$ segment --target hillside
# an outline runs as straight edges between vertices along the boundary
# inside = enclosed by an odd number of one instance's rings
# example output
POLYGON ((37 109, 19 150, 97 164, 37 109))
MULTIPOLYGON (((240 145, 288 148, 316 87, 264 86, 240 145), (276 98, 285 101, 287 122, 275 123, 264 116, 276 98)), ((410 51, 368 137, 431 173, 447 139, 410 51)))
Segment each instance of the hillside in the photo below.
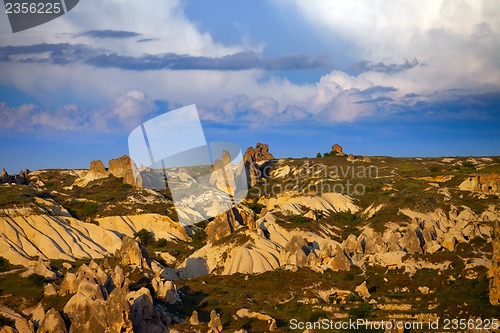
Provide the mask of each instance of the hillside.
MULTIPOLYGON (((244 154, 250 188, 245 200, 221 214, 192 225, 179 224, 178 214, 195 214, 190 210, 177 211, 168 188, 159 190, 144 188, 148 173, 136 178, 126 157, 110 161, 108 170, 101 161, 94 161, 88 170, 52 170, 26 171, 15 178, 3 173, 0 188, 0 269, 0 327, 0 332, 10 332, 7 327, 15 327, 20 332, 234 332, 293 331, 292 318, 300 322, 343 321, 362 319, 395 323, 440 321, 440 330, 446 319, 500 319, 500 204, 500 157, 397 158, 381 156, 362 157, 344 153, 336 144, 329 153, 314 158, 274 159, 266 145, 259 144, 244 154), (96 326, 88 327, 89 318, 95 318, 96 326)), ((204 197, 207 212, 225 188, 204 197)), ((192 180, 181 171, 179 179, 192 180)), ((484 332, 500 330, 491 326, 484 332)), ((458 327, 455 331, 474 331, 458 327)))

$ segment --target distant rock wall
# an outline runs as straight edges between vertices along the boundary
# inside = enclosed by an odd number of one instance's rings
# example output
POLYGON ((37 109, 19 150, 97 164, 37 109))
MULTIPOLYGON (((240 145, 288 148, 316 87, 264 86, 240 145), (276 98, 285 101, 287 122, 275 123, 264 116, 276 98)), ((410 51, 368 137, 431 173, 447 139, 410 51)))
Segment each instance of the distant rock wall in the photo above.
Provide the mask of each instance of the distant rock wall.
POLYGON ((84 187, 93 180, 104 178, 112 175, 117 178, 123 178, 124 183, 139 187, 142 187, 142 179, 138 172, 134 174, 135 164, 127 155, 124 155, 119 158, 108 161, 109 167, 107 171, 105 168, 103 162, 99 160, 95 160, 90 163, 89 170, 80 178, 75 181, 73 185, 84 187))
POLYGON ((15 175, 9 175, 7 171, 3 168, 2 171, 0 178, 0 184, 28 184, 28 177, 29 171, 30 170, 26 169, 24 171, 20 171, 19 174, 15 175))

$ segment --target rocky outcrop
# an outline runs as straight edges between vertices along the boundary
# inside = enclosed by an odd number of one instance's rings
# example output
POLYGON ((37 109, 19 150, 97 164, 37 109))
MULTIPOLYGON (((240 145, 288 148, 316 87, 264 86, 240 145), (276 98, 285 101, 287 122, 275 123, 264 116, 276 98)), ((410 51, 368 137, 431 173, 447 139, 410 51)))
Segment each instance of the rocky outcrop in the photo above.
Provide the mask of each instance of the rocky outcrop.
POLYGON ((122 290, 117 288, 113 290, 109 296, 104 288, 96 283, 89 281, 82 281, 78 287, 78 291, 68 302, 64 308, 64 312, 71 323, 69 333, 90 332, 94 332, 133 333, 133 328, 132 321, 128 318, 131 317, 131 306, 122 290))
POLYGON ((159 277, 156 277, 151 281, 153 289, 154 289, 157 297, 162 300, 169 304, 182 303, 177 291, 177 288, 173 282, 164 280, 159 277))
POLYGON ((77 292, 80 284, 84 281, 95 283, 101 286, 105 286, 108 276, 104 272, 99 265, 98 265, 93 261, 91 261, 88 266, 86 264, 82 264, 79 268, 76 273, 67 272, 61 284, 59 292, 60 295, 66 295, 77 292))
POLYGON ((109 167, 108 172, 112 175, 117 178, 123 178, 125 184, 126 183, 135 186, 142 186, 142 183, 140 177, 136 179, 133 170, 135 167, 134 162, 126 155, 124 155, 119 158, 110 160, 109 163, 109 167))
POLYGON ((46 314, 37 331, 37 333, 68 333, 65 323, 59 312, 52 308, 46 314))
POLYGON ((139 173, 134 171, 136 167, 133 161, 126 155, 124 155, 119 158, 108 161, 109 167, 107 171, 102 161, 98 160, 93 160, 90 164, 89 170, 80 178, 76 180, 73 185, 82 187, 87 185, 91 181, 111 176, 118 178, 123 178, 123 182, 138 187, 142 186, 142 179, 139 173))
POLYGON ((246 226, 251 230, 255 230, 255 215, 254 211, 243 205, 231 208, 230 210, 215 217, 214 220, 209 223, 205 229, 209 241, 213 242, 231 234, 234 231, 246 226))
POLYGON ((486 174, 470 175, 459 185, 459 189, 464 190, 484 193, 489 194, 500 194, 500 174, 494 173, 489 173, 491 174, 486 174))
POLYGON ((245 152, 243 159, 242 167, 236 171, 237 175, 244 171, 246 172, 248 185, 252 186, 260 182, 260 179, 268 177, 269 167, 273 164, 275 159, 273 155, 269 151, 269 145, 261 143, 257 143, 255 148, 249 147, 245 152))
POLYGON ((347 161, 352 162, 354 162, 356 159, 353 154, 349 154, 347 157, 347 161))
POLYGON ((500 221, 493 221, 494 229, 494 237, 492 241, 493 247, 493 253, 492 260, 489 272, 490 281, 489 292, 489 299, 491 304, 496 305, 500 304, 500 221))
POLYGON ((25 185, 29 183, 28 177, 29 171, 28 169, 23 170, 25 171, 21 171, 16 175, 9 175, 7 171, 3 168, 0 177, 0 184, 10 184, 25 185))
POLYGON ((137 291, 128 292, 127 298, 131 306, 130 311, 130 319, 133 325, 133 332, 163 332, 167 330, 161 318, 166 315, 154 307, 152 297, 150 291, 146 288, 142 288, 137 291))
POLYGON ((222 154, 221 160, 215 160, 214 164, 212 168, 212 172, 209 181, 210 184, 215 186, 218 189, 232 196, 233 196, 237 188, 235 178, 233 167, 231 161, 231 157, 229 153, 225 149, 222 154))
POLYGON ((101 288, 97 283, 89 281, 83 281, 79 284, 77 293, 68 301, 64 308, 64 312, 68 317, 71 324, 69 333, 89 332, 90 333, 100 333, 105 332, 106 326, 106 307, 105 296, 101 288))
POLYGON ((219 333, 223 331, 223 327, 220 316, 215 310, 212 310, 210 313, 210 320, 208 324, 208 328, 209 328, 208 332, 211 333, 219 333))
POLYGON ((14 322, 10 330, 8 326, 5 326, 7 332, 20 333, 34 333, 34 326, 32 322, 28 322, 23 316, 11 309, 0 304, 0 315, 9 319, 14 322))
POLYGON ((339 156, 345 156, 345 153, 343 151, 343 147, 338 144, 334 144, 332 147, 332 152, 333 152, 339 156))
POLYGON ((277 328, 277 324, 275 319, 268 315, 257 312, 255 312, 245 308, 242 308, 237 311, 235 316, 241 318, 254 318, 258 320, 266 321, 269 325, 269 331, 272 332, 276 330, 277 328))
POLYGON ((122 245, 120 249, 115 253, 116 257, 120 258, 120 263, 123 265, 133 265, 141 269, 146 268, 151 269, 151 260, 144 246, 139 242, 135 240, 128 236, 124 236, 122 239, 122 245))

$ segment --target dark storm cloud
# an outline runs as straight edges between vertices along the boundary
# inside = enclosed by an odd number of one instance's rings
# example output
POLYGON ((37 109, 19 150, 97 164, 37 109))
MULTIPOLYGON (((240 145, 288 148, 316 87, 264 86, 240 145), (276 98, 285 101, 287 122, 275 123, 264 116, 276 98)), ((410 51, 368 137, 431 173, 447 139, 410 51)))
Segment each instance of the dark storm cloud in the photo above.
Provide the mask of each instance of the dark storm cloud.
POLYGON ((330 66, 328 57, 318 57, 314 58, 304 55, 291 55, 272 58, 266 58, 254 52, 241 52, 221 57, 210 57, 186 55, 171 53, 153 55, 149 54, 138 56, 126 56, 80 44, 65 44, 40 44, 25 46, 10 46, 0 47, 0 61, 6 62, 37 63, 43 63, 59 65, 66 65, 74 63, 82 63, 101 68, 114 68, 138 71, 167 69, 172 70, 219 70, 234 71, 254 69, 271 70, 297 70, 302 69, 325 68, 330 66))
POLYGON ((96 39, 108 39, 106 38, 121 39, 130 38, 140 36, 141 34, 135 32, 118 30, 90 30, 85 32, 78 35, 79 36, 84 36, 96 39))
POLYGON ((412 62, 406 61, 402 64, 393 64, 377 63, 373 63, 369 61, 363 61, 354 66, 354 69, 360 72, 366 72, 370 71, 379 72, 390 74, 401 72, 415 67, 421 65, 417 59, 414 59, 412 62))

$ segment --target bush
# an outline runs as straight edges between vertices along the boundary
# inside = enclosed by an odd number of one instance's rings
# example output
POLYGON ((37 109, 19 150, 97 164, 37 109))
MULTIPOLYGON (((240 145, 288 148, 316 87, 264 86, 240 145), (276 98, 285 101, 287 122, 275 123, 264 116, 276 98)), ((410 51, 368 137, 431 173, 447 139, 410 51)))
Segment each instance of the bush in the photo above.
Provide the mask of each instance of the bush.
POLYGON ((45 281, 45 277, 41 275, 33 273, 28 276, 28 280, 32 283, 37 286, 43 286, 43 285, 45 281))
POLYGON ((168 243, 168 242, 165 238, 162 238, 158 239, 156 243, 156 247, 161 248, 161 247, 165 247, 168 243))
POLYGON ((7 326, 13 326, 15 322, 11 319, 4 316, 0 314, 0 327, 7 326))
POLYGON ((264 207, 264 205, 257 203, 255 203, 251 202, 253 203, 248 203, 248 207, 253 210, 256 214, 260 214, 262 210, 264 207))
POLYGON ((12 269, 12 266, 10 262, 5 258, 0 256, 0 272, 4 272, 8 271, 12 269))
POLYGON ((134 233, 133 237, 139 238, 140 242, 145 246, 146 246, 152 243, 154 239, 153 234, 153 233, 143 228, 143 229, 140 230, 134 233))

